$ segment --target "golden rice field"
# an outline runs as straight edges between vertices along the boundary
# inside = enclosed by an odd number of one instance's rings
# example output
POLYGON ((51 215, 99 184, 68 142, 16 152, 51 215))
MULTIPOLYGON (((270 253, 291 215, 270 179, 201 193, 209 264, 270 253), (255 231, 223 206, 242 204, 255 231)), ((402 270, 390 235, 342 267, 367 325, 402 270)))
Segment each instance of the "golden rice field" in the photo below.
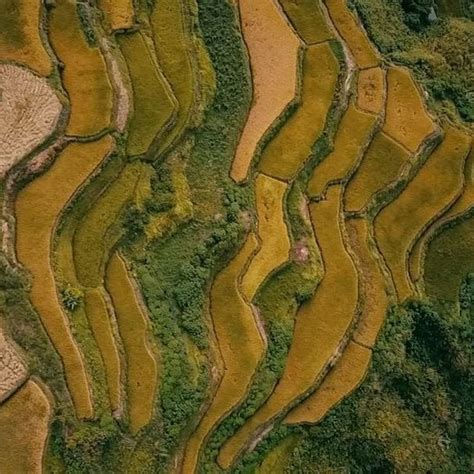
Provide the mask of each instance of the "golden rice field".
POLYGON ((470 472, 470 365, 474 280, 474 159, 469 74, 469 37, 474 23, 463 1, 442 2, 430 10, 412 7, 416 2, 369 0, 0 0, 0 474, 87 473, 223 473, 470 472))
POLYGON ((258 167, 259 171, 282 180, 292 180, 310 156, 313 146, 323 131, 328 113, 331 106, 337 83, 339 71, 338 62, 329 44, 327 42, 307 47, 303 57, 301 95, 299 104, 296 110, 271 140, 264 149, 258 167), (303 125, 311 122, 311 127, 303 125))
POLYGON ((357 85, 357 106, 364 111, 376 114, 380 114, 384 110, 385 104, 386 87, 385 82, 385 71, 379 67, 373 67, 375 68, 364 69, 359 71, 357 85))
POLYGON ((349 182, 344 197, 346 211, 359 211, 364 209, 369 203, 372 197, 391 183, 395 181, 403 167, 409 160, 410 156, 405 149, 383 132, 378 132, 374 137, 363 157, 360 165, 355 173, 351 178, 349 182))
POLYGON ((289 20, 304 42, 309 45, 333 39, 334 35, 326 21, 325 17, 320 4, 317 0, 301 0, 297 2, 290 0, 278 0, 289 20))
POLYGON ((423 264, 424 252, 429 240, 438 229, 448 222, 456 218, 461 216, 474 206, 474 181, 473 177, 474 155, 474 149, 471 144, 471 150, 465 163, 464 176, 464 186, 461 194, 449 208, 444 212, 440 218, 431 223, 431 224, 417 241, 410 253, 409 260, 409 268, 411 279, 415 282, 419 280, 423 271, 423 264))
POLYGON ((150 17, 156 50, 157 60, 164 75, 172 88, 178 104, 177 110, 176 121, 168 133, 164 134, 158 146, 158 152, 163 153, 181 136, 186 127, 190 127, 196 103, 197 86, 195 69, 190 52, 194 48, 191 28, 192 28, 188 13, 189 7, 189 0, 163 0, 156 3, 150 17))
POLYGON ((274 270, 287 261, 291 245, 288 235, 284 212, 284 202, 287 185, 279 181, 259 173, 255 181, 256 190, 257 232, 259 243, 259 247, 254 256, 249 259, 249 264, 243 275, 240 283, 242 294, 247 302, 251 302, 262 283, 274 270))
MULTIPOLYGON (((249 233, 243 247, 232 261, 216 278, 212 286, 210 298, 212 322, 220 352, 225 369, 216 391, 208 408, 195 430, 191 435, 186 445, 183 464, 183 472, 194 472, 198 463, 200 451, 204 442, 216 424, 238 404, 243 400, 253 375, 263 355, 264 345, 256 320, 256 316, 249 305, 243 300, 239 287, 239 280, 246 267, 248 262, 258 247, 257 241, 253 233, 249 233)), ((225 467, 228 463, 227 459, 221 451, 218 463, 225 467)))
POLYGON ((342 186, 332 186, 327 192, 327 200, 311 204, 310 212, 318 244, 321 249, 325 272, 313 298, 301 306, 297 315, 294 334, 284 371, 269 399, 265 403, 223 446, 219 454, 219 464, 227 469, 240 451, 245 447, 253 433, 260 427, 282 414, 301 397, 310 390, 323 372, 328 362, 337 352, 355 315, 358 295, 358 278, 354 263, 347 252, 342 234, 340 218, 342 191, 342 186), (333 304, 338 295, 344 295, 337 305, 333 304))
POLYGON ((176 116, 177 103, 169 84, 158 66, 149 41, 143 33, 135 32, 130 34, 120 35, 118 41, 127 65, 133 88, 133 113, 129 123, 127 146, 127 153, 131 156, 143 155, 147 153, 154 142, 164 131, 174 123, 176 116))
POLYGON ((411 152, 415 152, 420 146, 427 136, 435 132, 436 126, 426 109, 421 94, 413 80, 408 70, 397 67, 388 68, 387 77, 387 92, 386 115, 383 129, 386 134, 396 140, 411 152))
POLYGON ((338 403, 343 399, 350 395, 360 384, 366 375, 372 353, 370 349, 362 346, 355 342, 350 341, 337 361, 334 366, 317 389, 297 407, 290 411, 284 420, 285 423, 290 424, 308 423, 315 424, 322 420, 325 415, 338 403))
POLYGON ((375 49, 370 42, 360 24, 348 8, 345 0, 323 0, 328 9, 330 17, 339 33, 345 41, 353 56, 356 64, 358 68, 363 69, 377 66, 379 63, 379 59, 375 49))
POLYGON ((298 38, 291 29, 275 1, 271 0, 264 0, 257 2, 250 0, 240 0, 239 6, 243 37, 247 46, 250 62, 253 91, 253 101, 235 153, 230 174, 231 178, 238 182, 244 181, 248 175, 252 160, 262 137, 297 94, 298 80, 298 56, 301 44, 298 38))
POLYGON ((52 61, 45 49, 41 33, 41 28, 40 17, 44 9, 43 3, 39 0, 3 0, 1 5, 0 16, 0 61, 12 61, 30 68, 41 76, 49 76, 52 71, 52 61))
POLYGON ((414 293, 408 270, 408 256, 413 246, 427 225, 450 205, 462 191, 464 164, 470 148, 470 137, 464 133, 450 126, 445 126, 445 136, 443 141, 399 196, 381 211, 375 219, 375 234, 379 246, 393 277, 399 299, 403 301, 414 293))
POLYGON ((312 197, 318 197, 324 194, 327 187, 331 182, 344 179, 348 176, 357 163, 364 145, 369 142, 371 133, 374 127, 376 118, 372 115, 366 113, 359 110, 351 103, 345 113, 338 128, 335 138, 333 151, 318 165, 314 169, 313 174, 308 184, 308 194, 312 197))
POLYGON ((132 27, 134 23, 134 4, 133 0, 99 0, 99 5, 105 14, 107 24, 110 29, 115 31, 116 30, 127 29, 132 27))
POLYGON ((1 472, 7 474, 30 473, 42 473, 44 451, 48 435, 51 412, 50 401, 39 384, 33 380, 29 380, 4 403, 0 407, 0 458, 1 472))
POLYGON ((58 0, 54 8, 49 11, 48 18, 48 33, 50 41, 55 53, 62 64, 61 73, 62 80, 70 102, 70 115, 66 131, 69 135, 80 136, 85 136, 97 134, 110 126, 113 107, 113 101, 111 85, 103 56, 98 48, 89 45, 82 31, 75 3, 71 0, 58 0))
POLYGON ((126 383, 127 403, 130 420, 130 430, 135 434, 150 422, 153 412, 154 398, 156 390, 158 373, 157 365, 149 339, 150 331, 148 319, 142 307, 142 303, 137 297, 138 292, 123 259, 116 252, 108 262, 105 284, 114 306, 117 323, 125 353, 126 365, 126 383))
POLYGON ((68 146, 57 159, 48 171, 25 187, 19 194, 16 201, 16 249, 19 261, 30 273, 32 279, 31 300, 55 348, 62 360, 69 389, 79 418, 91 418, 93 411, 89 391, 89 385, 82 358, 70 331, 66 316, 59 301, 50 261, 52 236, 59 216, 78 189, 112 149, 113 141, 108 135, 98 141, 85 144, 76 143, 68 146))

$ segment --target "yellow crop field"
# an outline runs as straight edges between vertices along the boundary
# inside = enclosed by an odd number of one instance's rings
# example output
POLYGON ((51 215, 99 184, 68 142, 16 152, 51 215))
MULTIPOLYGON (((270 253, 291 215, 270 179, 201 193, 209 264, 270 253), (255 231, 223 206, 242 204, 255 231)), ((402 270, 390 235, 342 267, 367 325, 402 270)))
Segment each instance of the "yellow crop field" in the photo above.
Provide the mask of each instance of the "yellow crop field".
POLYGON ((339 64, 331 49, 330 45, 326 42, 308 47, 304 54, 303 63, 301 101, 297 109, 266 147, 263 151, 259 167, 263 173, 282 179, 291 180, 311 155, 312 147, 323 131, 327 115, 333 100, 339 72, 339 64))
POLYGON ((327 200, 311 204, 310 208, 311 218, 322 254, 325 268, 325 273, 312 299, 301 306, 297 314, 293 339, 283 374, 269 399, 224 445, 219 454, 221 467, 228 468, 237 455, 247 442, 256 429, 280 414, 301 396, 311 388, 331 358, 337 351, 350 325, 355 313, 358 295, 358 279, 354 264, 346 250, 340 227, 340 219, 342 186, 334 186, 328 189, 327 200))
POLYGON ((100 350, 106 373, 110 404, 112 411, 119 409, 121 406, 121 393, 120 384, 121 374, 120 359, 111 324, 109 312, 103 295, 100 289, 85 290, 84 297, 85 309, 90 326, 97 344, 100 350))
POLYGON ((296 2, 293 0, 278 0, 293 26, 306 44, 312 44, 325 41, 334 38, 334 35, 328 26, 326 19, 322 11, 319 0, 300 0, 296 2))
POLYGON ((331 181, 344 179, 356 164, 360 154, 361 147, 368 142, 372 130, 375 124, 376 117, 359 110, 351 103, 349 106, 342 119, 336 134, 333 151, 315 168, 312 176, 308 184, 308 194, 312 197, 317 197, 323 194, 327 186, 331 181))
POLYGON ((40 33, 40 21, 41 9, 43 8, 41 0, 3 0, 1 5, 0 14, 0 61, 14 61, 30 68, 43 76, 50 76, 52 69, 52 61, 44 47, 40 33))
POLYGON ((378 65, 379 61, 378 57, 374 48, 368 39, 362 27, 347 6, 346 0, 324 0, 329 12, 331 18, 334 23, 337 30, 347 44, 353 56, 358 67, 362 69, 373 67, 378 65))
POLYGON ((146 39, 139 31, 134 33, 118 36, 118 40, 128 68, 133 88, 133 95, 134 111, 129 124, 127 149, 127 153, 132 156, 145 154, 159 135, 175 121, 176 107, 176 101, 168 83, 157 65, 146 39))
POLYGON ((377 114, 381 113, 383 111, 385 103, 385 73, 383 69, 379 67, 375 67, 359 71, 357 86, 357 103, 358 107, 365 111, 377 114))
POLYGON ((230 174, 233 179, 238 182, 245 180, 258 145, 262 137, 272 124, 295 97, 298 84, 298 52, 300 45, 300 41, 288 24, 274 0, 262 0, 258 2, 251 0, 240 0, 239 5, 244 39, 249 53, 253 87, 253 102, 236 151, 230 174))
POLYGON ((116 252, 109 261, 106 274, 106 287, 112 299, 114 305, 117 322, 124 349, 127 366, 126 388, 128 399, 128 406, 131 430, 134 434, 149 423, 153 414, 154 397, 157 384, 157 364, 148 341, 149 323, 138 298, 133 284, 129 276, 125 263, 116 252))
POLYGON ((252 301, 258 289, 268 275, 275 269, 287 261, 291 245, 285 220, 284 209, 284 200, 288 185, 259 173, 256 179, 256 200, 258 223, 258 236, 261 243, 257 252, 251 260, 249 265, 241 280, 242 293, 248 302, 252 301))
POLYGON ((426 225, 448 206, 462 191, 464 163, 470 148, 470 137, 461 131, 450 126, 445 126, 445 139, 433 153, 397 199, 393 201, 380 212, 375 221, 375 233, 378 244, 392 274, 399 298, 401 302, 412 294, 412 290, 408 273, 408 254, 426 225))
POLYGON ((362 284, 361 293, 359 297, 360 311, 357 325, 352 336, 354 341, 368 347, 372 348, 375 344, 379 332, 382 327, 389 305, 389 301, 386 288, 387 284, 381 268, 374 255, 374 251, 369 240, 369 223, 366 219, 359 218, 346 220, 346 226, 352 250, 356 256, 359 278, 362 284))
POLYGON ((134 7, 133 0, 99 0, 99 6, 104 11, 108 25, 111 30, 127 29, 133 26, 134 22, 134 7))
POLYGON ((4 474, 37 473, 43 472, 42 464, 44 448, 47 440, 51 411, 49 400, 37 383, 30 380, 5 402, 0 407, 0 471, 4 474))
POLYGON ((359 167, 354 175, 349 182, 344 197, 346 211, 358 211, 364 209, 374 194, 381 190, 396 179, 405 163, 409 160, 410 156, 407 151, 383 132, 379 132, 374 138, 366 152, 359 167))
POLYGON ((197 84, 191 56, 191 51, 194 47, 191 35, 191 22, 188 15, 188 0, 161 0, 155 3, 150 19, 153 30, 156 53, 159 65, 163 73, 170 84, 178 103, 176 122, 161 139, 158 148, 158 153, 163 153, 179 139, 183 132, 190 124, 195 106, 197 84))
POLYGON ((451 220, 461 216, 468 210, 474 207, 474 148, 471 147, 471 151, 466 161, 464 175, 464 187, 462 193, 449 209, 426 230, 410 252, 409 261, 409 269, 411 278, 415 282, 422 276, 424 252, 427 244, 430 238, 436 230, 441 228, 444 224, 451 220))
POLYGON ((87 380, 81 355, 71 335, 66 317, 61 307, 58 297, 50 261, 52 234, 59 216, 77 190, 111 150, 113 142, 109 135, 98 141, 90 143, 74 143, 68 146, 55 161, 50 169, 19 192, 15 206, 16 216, 16 249, 19 261, 31 274, 32 282, 30 298, 53 344, 63 361, 66 379, 78 416, 82 418, 92 417, 92 407, 87 380))
POLYGON ((55 7, 49 11, 49 26, 48 30, 50 41, 54 50, 64 67, 62 71, 62 77, 64 88, 68 94, 71 106, 69 121, 66 132, 71 135, 78 136, 84 136, 93 135, 110 126, 112 117, 113 103, 113 94, 106 67, 105 61, 99 49, 89 46, 82 31, 74 0, 58 0, 55 7))
POLYGON ((255 470, 255 474, 284 474, 289 461, 290 456, 297 445, 300 438, 299 436, 294 434, 288 436, 275 447, 266 457, 261 465, 255 470))
POLYGON ((321 421, 328 412, 330 410, 353 392, 360 384, 366 375, 372 353, 372 351, 352 341, 350 341, 335 365, 330 371, 316 391, 290 412, 284 420, 285 423, 290 424, 308 423, 315 424, 321 421))
POLYGON ((101 286, 106 262, 109 257, 109 252, 120 236, 120 229, 116 229, 114 225, 126 204, 132 201, 141 182, 149 178, 150 169, 143 163, 137 161, 127 164, 118 177, 104 192, 97 200, 94 205, 81 221, 74 235, 73 246, 74 258, 78 280, 83 286, 94 288, 101 286))
POLYGON ((386 115, 383 130, 387 134, 400 143, 412 152, 415 152, 423 142, 425 138, 436 130, 436 125, 426 111, 422 97, 408 70, 398 67, 390 67, 387 73, 387 92, 386 115))
POLYGON ((223 271, 217 275, 211 290, 211 315, 215 333, 225 367, 225 371, 212 401, 196 429, 188 441, 183 462, 183 472, 194 472, 197 464, 200 450, 203 443, 214 427, 227 413, 239 404, 244 398, 253 375, 260 361, 264 351, 264 345, 252 310, 241 297, 238 286, 238 281, 249 259, 256 250, 258 245, 254 234, 249 234, 244 246, 237 255, 223 271))

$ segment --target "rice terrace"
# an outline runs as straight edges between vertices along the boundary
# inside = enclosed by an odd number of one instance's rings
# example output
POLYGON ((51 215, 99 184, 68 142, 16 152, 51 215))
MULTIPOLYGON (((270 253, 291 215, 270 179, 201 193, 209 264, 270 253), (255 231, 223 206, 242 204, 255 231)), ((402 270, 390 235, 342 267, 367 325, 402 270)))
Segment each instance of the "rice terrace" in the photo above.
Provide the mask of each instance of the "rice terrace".
POLYGON ((372 473, 472 473, 474 468, 474 9, 472 0, 0 0, 0 474, 61 473, 185 474, 372 473))

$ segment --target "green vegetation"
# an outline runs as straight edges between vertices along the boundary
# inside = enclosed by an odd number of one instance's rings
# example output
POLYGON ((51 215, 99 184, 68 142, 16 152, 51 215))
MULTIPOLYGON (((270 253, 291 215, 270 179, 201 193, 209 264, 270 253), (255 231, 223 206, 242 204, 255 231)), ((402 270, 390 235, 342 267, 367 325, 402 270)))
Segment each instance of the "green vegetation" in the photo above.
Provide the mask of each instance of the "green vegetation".
POLYGON ((385 57, 409 67, 429 93, 430 104, 455 117, 457 112, 463 120, 471 123, 474 119, 474 96, 472 90, 473 63, 470 59, 469 46, 473 31, 473 24, 465 18, 442 17, 417 33, 407 25, 407 16, 402 7, 400 0, 351 0, 350 2, 357 10, 371 38, 385 57))

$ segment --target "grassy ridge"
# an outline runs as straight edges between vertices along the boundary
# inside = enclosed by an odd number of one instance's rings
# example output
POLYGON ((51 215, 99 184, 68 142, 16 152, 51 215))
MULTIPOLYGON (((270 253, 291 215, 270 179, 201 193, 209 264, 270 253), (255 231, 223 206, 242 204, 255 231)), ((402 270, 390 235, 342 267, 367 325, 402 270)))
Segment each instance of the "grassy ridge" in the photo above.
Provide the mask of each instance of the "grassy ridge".
POLYGON ((66 132, 71 135, 84 136, 96 134, 111 125, 113 102, 112 88, 109 80, 105 62, 99 49, 89 45, 82 29, 75 2, 70 0, 58 0, 55 7, 50 10, 48 16, 48 33, 51 44, 56 54, 63 65, 61 73, 63 85, 69 97, 71 108, 69 120, 66 132))

